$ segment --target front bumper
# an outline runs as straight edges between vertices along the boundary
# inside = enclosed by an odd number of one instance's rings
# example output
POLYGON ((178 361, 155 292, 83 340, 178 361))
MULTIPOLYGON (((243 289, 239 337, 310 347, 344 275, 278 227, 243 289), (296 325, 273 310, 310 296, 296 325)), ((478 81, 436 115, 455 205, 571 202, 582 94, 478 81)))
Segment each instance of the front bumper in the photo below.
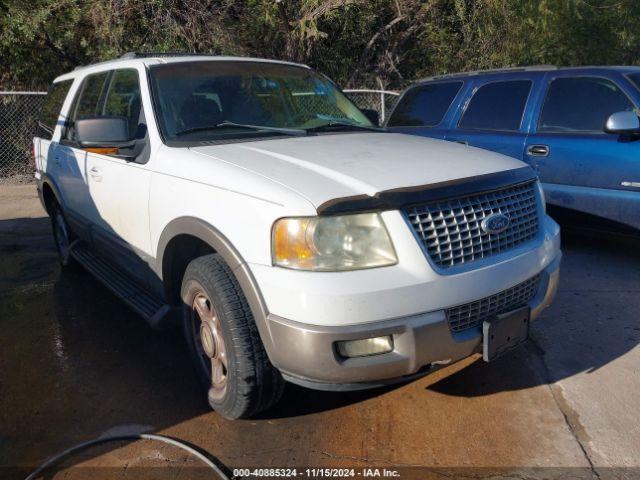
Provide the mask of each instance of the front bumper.
MULTIPOLYGON (((272 363, 279 368, 287 380, 308 387, 323 390, 351 390, 369 388, 409 380, 427 373, 440 366, 453 363, 482 350, 482 337, 481 328, 473 328, 462 332, 451 333, 443 310, 418 315, 373 323, 336 327, 307 325, 271 315, 267 317, 271 340, 277 344, 277 348, 269 349, 272 363), (343 359, 336 353, 335 341, 367 338, 392 334, 394 342, 394 350, 390 353, 365 357, 343 359)), ((529 304, 533 321, 552 301, 558 287, 561 252, 541 273, 539 289, 529 304)))

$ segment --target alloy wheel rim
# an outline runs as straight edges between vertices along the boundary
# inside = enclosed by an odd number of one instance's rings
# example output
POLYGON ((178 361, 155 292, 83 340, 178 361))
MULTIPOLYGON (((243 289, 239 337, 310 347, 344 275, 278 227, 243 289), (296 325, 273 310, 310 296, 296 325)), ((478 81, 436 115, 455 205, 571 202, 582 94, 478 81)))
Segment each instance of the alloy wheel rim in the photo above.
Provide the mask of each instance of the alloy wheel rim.
POLYGON ((198 292, 192 303, 192 332, 200 359, 201 364, 211 381, 211 386, 209 392, 209 397, 214 400, 219 400, 226 394, 228 367, 226 348, 219 318, 208 296, 203 292, 198 292))

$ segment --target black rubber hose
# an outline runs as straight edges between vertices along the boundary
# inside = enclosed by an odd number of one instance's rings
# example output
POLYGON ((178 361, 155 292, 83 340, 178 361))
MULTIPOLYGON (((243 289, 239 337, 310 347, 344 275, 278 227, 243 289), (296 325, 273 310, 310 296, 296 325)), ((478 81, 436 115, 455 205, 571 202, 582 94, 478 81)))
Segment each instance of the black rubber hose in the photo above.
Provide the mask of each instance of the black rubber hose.
POLYGON ((45 469, 50 467, 70 455, 86 448, 108 442, 119 441, 149 440, 158 441, 172 445, 186 451, 199 459, 213 470, 214 470, 221 480, 230 480, 221 469, 207 457, 197 450, 185 443, 169 437, 153 434, 128 434, 126 435, 118 435, 102 437, 76 445, 48 459, 34 470, 25 480, 35 480, 45 469))

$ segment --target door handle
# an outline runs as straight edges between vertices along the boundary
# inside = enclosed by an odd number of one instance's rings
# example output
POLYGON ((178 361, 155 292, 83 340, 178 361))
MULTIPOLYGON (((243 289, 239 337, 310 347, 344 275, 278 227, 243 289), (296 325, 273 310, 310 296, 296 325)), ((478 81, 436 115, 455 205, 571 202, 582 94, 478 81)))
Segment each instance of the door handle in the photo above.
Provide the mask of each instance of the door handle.
POLYGON ((468 147, 469 143, 469 142, 465 140, 454 140, 455 143, 460 143, 458 144, 467 145, 468 147))
POLYGON ((89 174, 94 180, 98 182, 102 180, 102 174, 101 170, 95 167, 94 167, 89 170, 89 174))
POLYGON ((531 156, 540 156, 545 157, 549 155, 550 151, 549 147, 546 145, 536 144, 534 145, 530 145, 527 149, 527 154, 531 156))

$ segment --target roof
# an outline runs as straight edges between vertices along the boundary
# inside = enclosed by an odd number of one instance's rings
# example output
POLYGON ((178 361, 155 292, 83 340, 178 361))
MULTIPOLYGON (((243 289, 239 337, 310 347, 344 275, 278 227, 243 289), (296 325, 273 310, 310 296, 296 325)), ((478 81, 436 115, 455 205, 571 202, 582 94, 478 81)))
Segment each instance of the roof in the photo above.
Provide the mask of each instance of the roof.
POLYGON ((309 68, 307 65, 280 60, 249 57, 227 56, 222 56, 210 54, 184 53, 174 52, 166 53, 148 52, 150 53, 129 52, 119 58, 77 67, 73 71, 57 77, 54 81, 66 80, 76 77, 78 73, 83 73, 91 71, 99 71, 123 65, 131 66, 141 64, 145 66, 163 64, 183 62, 206 61, 226 61, 249 62, 260 62, 273 63, 300 67, 309 68))
POLYGON ((636 66, 586 66, 564 67, 559 67, 552 65, 535 65, 531 66, 513 67, 498 69, 492 69, 471 71, 431 76, 419 79, 413 83, 418 83, 436 80, 455 78, 461 78, 473 76, 496 75, 509 73, 530 72, 541 72, 573 70, 577 71, 586 70, 594 70, 601 69, 621 71, 623 73, 636 71, 640 71, 640 67, 636 66))

